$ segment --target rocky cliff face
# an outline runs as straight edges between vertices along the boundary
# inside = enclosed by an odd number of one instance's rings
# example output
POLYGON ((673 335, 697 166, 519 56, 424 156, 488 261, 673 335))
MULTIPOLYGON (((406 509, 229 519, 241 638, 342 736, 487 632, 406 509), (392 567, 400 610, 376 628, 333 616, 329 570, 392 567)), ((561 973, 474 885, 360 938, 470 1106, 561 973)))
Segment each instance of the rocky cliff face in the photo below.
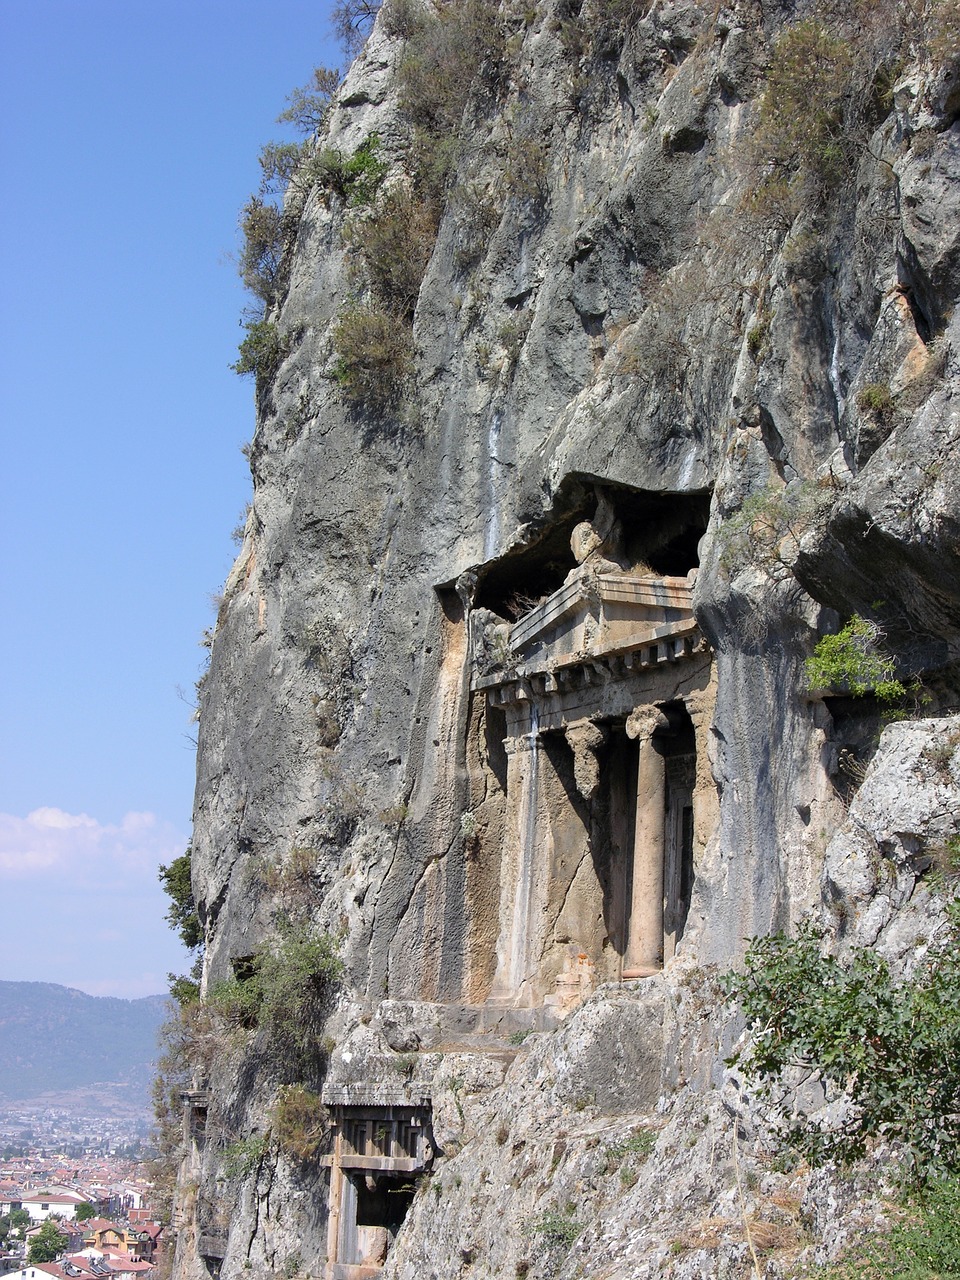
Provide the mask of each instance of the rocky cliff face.
POLYGON ((201 706, 193 884, 206 934, 204 990, 214 1012, 194 1037, 196 1089, 188 1098, 176 1275, 444 1276, 787 1276, 798 1258, 826 1257, 877 1210, 861 1183, 777 1165, 763 1115, 724 1060, 743 1029, 715 981, 742 956, 746 938, 820 916, 840 948, 865 941, 908 966, 936 930, 945 902, 925 855, 956 835, 960 464, 956 361, 960 160, 956 51, 944 6, 922 28, 894 5, 864 4, 847 31, 848 5, 508 2, 432 10, 388 4, 334 101, 288 217, 290 238, 266 320, 280 346, 258 375, 252 510, 220 611, 201 706), (871 619, 910 694, 906 721, 884 728, 877 699, 809 691, 803 664, 820 637, 854 614, 871 619), (337 938, 345 974, 311 1006, 287 1005, 298 1032, 235 1001, 262 956, 323 936, 337 938), (371 139, 387 171, 365 204, 341 169, 371 139), (390 341, 348 341, 373 316, 390 341), (398 233, 371 246, 370 225, 398 233))

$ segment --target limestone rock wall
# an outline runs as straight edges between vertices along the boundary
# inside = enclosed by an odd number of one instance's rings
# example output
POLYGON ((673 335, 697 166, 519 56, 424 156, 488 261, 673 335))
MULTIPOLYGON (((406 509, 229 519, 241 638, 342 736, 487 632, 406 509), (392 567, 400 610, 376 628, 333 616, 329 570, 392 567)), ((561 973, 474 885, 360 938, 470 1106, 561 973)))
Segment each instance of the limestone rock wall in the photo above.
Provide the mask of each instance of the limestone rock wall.
MULTIPOLYGON (((845 941, 867 941, 904 960, 943 907, 925 885, 923 848, 954 833, 957 769, 923 754, 954 732, 960 588, 956 324, 960 174, 955 70, 920 53, 897 77, 826 213, 801 212, 783 225, 746 216, 754 173, 746 163, 773 41, 796 15, 788 4, 653 2, 619 23, 602 0, 500 6, 501 51, 479 71, 465 109, 462 148, 413 316, 415 372, 403 411, 381 415, 349 405, 338 380, 333 327, 361 284, 344 199, 319 183, 309 192, 287 260, 289 285, 268 316, 291 341, 274 378, 258 383, 252 505, 240 554, 225 589, 202 693, 193 868, 205 939, 206 995, 270 943, 282 918, 339 936, 346 971, 305 1083, 315 1090, 416 1082, 432 1097, 436 1157, 386 1258, 385 1276, 734 1276, 752 1257, 744 1221, 761 1220, 783 1256, 840 1239, 857 1213, 804 1176, 771 1173, 759 1121, 722 1062, 741 1030, 719 995, 715 975, 738 961, 746 939, 823 909, 845 941), (606 504, 616 510, 627 571, 695 573, 692 614, 711 671, 695 705, 686 662, 673 659, 638 701, 687 710, 696 756, 685 930, 662 974, 628 981, 563 978, 566 1002, 491 1000, 511 883, 503 856, 512 832, 533 821, 527 854, 552 849, 546 894, 558 956, 571 936, 564 909, 610 958, 612 891, 590 852, 616 836, 615 804, 586 795, 582 757, 558 767, 543 794, 550 842, 509 788, 507 720, 478 681, 476 638, 508 626, 507 597, 544 598, 574 567, 569 534, 606 504), (929 701, 886 732, 859 790, 880 722, 849 701, 808 697, 803 664, 820 634, 854 612, 873 613, 906 679, 921 679, 929 701), (892 396, 875 411, 860 393, 879 384, 892 396)), ((325 1274, 329 1171, 318 1154, 297 1160, 275 1146, 277 1092, 298 1073, 274 1053, 266 1029, 238 1026, 228 1036, 199 1032, 198 1073, 211 1098, 205 1138, 184 1163, 178 1277, 325 1274), (225 1167, 225 1150, 261 1136, 264 1145, 225 1167)), ((337 96, 318 146, 351 154, 374 133, 394 184, 409 180, 411 130, 397 79, 406 44, 387 8, 337 96)), ((621 733, 622 653, 577 675, 606 732, 621 733)))

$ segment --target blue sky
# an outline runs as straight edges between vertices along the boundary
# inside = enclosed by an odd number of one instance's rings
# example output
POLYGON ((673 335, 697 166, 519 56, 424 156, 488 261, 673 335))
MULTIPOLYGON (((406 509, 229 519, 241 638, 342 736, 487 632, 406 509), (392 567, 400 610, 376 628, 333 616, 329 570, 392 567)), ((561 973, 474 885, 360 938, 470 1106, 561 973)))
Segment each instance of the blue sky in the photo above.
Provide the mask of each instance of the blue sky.
POLYGON ((314 65, 342 61, 329 29, 330 0, 189 0, 0 0, 0 241, 3 245, 0 425, 5 482, 0 514, 4 614, 0 642, 0 979, 55 981, 93 993, 134 997, 165 990, 165 974, 186 964, 182 950, 162 920, 167 905, 156 879, 156 865, 181 853, 189 838, 194 766, 189 702, 205 656, 198 643, 235 552, 230 536, 251 493, 243 446, 254 426, 252 386, 232 373, 245 298, 233 265, 238 210, 259 182, 259 146, 285 133, 274 121, 291 89, 307 81, 314 65))

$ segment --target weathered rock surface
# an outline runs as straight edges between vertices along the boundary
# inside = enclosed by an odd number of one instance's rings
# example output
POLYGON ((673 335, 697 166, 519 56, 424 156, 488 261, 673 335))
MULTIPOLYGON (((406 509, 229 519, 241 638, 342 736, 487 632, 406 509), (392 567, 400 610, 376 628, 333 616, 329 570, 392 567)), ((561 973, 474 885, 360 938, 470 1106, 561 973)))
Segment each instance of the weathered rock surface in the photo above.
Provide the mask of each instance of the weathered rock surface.
MULTIPOLYGON (((909 968, 935 933, 945 901, 930 873, 957 828, 960 458, 957 364, 959 125, 947 71, 922 60, 906 67, 833 201, 779 225, 747 216, 748 148, 771 48, 792 7, 654 2, 621 28, 598 0, 505 7, 501 63, 481 70, 464 113, 466 139, 413 315, 416 371, 403 413, 380 415, 349 405, 338 380, 333 327, 358 285, 344 199, 317 184, 308 196, 289 255, 289 287, 267 317, 295 339, 271 382, 259 384, 251 517, 224 594, 201 701, 193 882, 206 933, 206 994, 275 937, 279 916, 341 936, 346 971, 306 1083, 334 1108, 365 1095, 372 1117, 431 1098, 434 1158, 375 1263, 386 1277, 774 1277, 829 1253, 877 1215, 885 1161, 847 1183, 824 1171, 775 1172, 776 1143, 743 1083, 723 1065, 742 1030, 716 983, 753 936, 821 913, 839 947, 868 943, 909 968), (904 679, 919 679, 929 699, 912 719, 883 729, 873 700, 808 697, 803 666, 819 635, 856 611, 877 618, 904 679), (641 852, 666 884, 646 896, 666 912, 647 974, 637 939, 641 852), (508 624, 541 608, 543 667, 533 667, 508 624), (667 804, 651 828, 637 799, 646 767, 667 804), (736 522, 753 497, 754 523, 736 522)), ((224 1173, 224 1148, 272 1131, 279 1088, 304 1076, 273 1053, 266 1030, 241 1027, 214 1044, 198 1080, 206 1134, 184 1157, 176 1276, 373 1275, 377 1270, 328 1271, 330 1170, 319 1153, 295 1159, 269 1138, 243 1170, 224 1173)), ((405 47, 381 19, 335 101, 321 145, 350 154, 373 133, 401 183, 411 135, 396 77, 405 47)))

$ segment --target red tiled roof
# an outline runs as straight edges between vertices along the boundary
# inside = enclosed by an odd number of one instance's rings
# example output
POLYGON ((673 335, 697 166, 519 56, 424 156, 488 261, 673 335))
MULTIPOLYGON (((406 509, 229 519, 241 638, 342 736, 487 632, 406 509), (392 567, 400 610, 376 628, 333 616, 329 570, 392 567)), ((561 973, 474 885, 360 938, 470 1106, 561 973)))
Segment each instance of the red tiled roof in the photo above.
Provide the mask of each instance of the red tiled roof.
POLYGON ((84 1203, 83 1198, 77 1194, 51 1193, 40 1191, 21 1197, 27 1203, 42 1202, 54 1204, 77 1205, 84 1203))

